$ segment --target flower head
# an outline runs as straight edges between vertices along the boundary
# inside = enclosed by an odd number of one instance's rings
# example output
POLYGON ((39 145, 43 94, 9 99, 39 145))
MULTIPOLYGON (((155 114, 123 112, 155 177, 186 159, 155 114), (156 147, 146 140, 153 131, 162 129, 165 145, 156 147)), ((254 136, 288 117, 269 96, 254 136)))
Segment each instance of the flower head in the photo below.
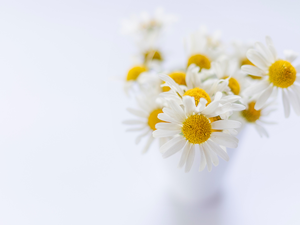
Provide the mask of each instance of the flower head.
POLYGON ((255 105, 255 110, 260 110, 266 103, 269 98, 276 95, 279 89, 282 93, 282 97, 284 108, 285 116, 288 117, 290 113, 290 104, 293 108, 297 115, 300 115, 300 77, 297 75, 300 70, 300 66, 293 66, 292 62, 296 59, 298 55, 292 51, 285 51, 285 60, 278 58, 276 50, 270 37, 266 37, 266 46, 259 42, 255 44, 255 49, 248 50, 247 55, 248 59, 256 66, 247 65, 242 66, 242 70, 247 73, 253 75, 258 76, 263 78, 257 82, 259 83, 253 85, 246 90, 244 94, 250 96, 260 92, 260 96, 255 105))

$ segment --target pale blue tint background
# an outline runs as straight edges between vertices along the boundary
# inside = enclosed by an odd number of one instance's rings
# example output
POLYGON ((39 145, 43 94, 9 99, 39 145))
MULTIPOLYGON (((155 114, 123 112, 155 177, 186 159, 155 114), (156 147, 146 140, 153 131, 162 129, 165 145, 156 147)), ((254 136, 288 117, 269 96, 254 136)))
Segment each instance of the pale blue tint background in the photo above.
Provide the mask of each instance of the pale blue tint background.
POLYGON ((280 124, 269 128, 270 138, 261 139, 252 127, 246 130, 235 155, 232 159, 224 187, 222 201, 219 212, 205 208, 187 210, 170 206, 160 188, 164 178, 161 171, 152 162, 156 160, 159 164, 162 160, 155 145, 145 157, 140 154, 141 146, 134 146, 134 134, 127 134, 121 121, 130 117, 125 108, 134 103, 124 96, 121 80, 131 65, 130 56, 138 51, 129 38, 120 35, 120 20, 143 10, 152 11, 158 6, 164 7, 166 11, 178 15, 180 20, 166 37, 165 50, 172 57, 169 64, 184 63, 185 57, 182 44, 183 37, 204 23, 211 31, 221 29, 224 42, 229 42, 234 39, 263 41, 265 35, 271 35, 279 52, 288 47, 300 52, 299 1, 271 1, 267 0, 239 1, 129 1, 123 0, 97 1, 93 0, 79 1, 2 1, 0 3, 0 208, 0 225, 77 224, 119 224, 142 225, 163 224, 188 224, 189 213, 200 215, 197 224, 263 225, 268 224, 300 224, 299 174, 300 170, 299 134, 300 118, 292 114, 288 120, 284 119, 282 107, 271 117, 280 124), (153 173, 157 175, 157 183, 153 183, 153 173))

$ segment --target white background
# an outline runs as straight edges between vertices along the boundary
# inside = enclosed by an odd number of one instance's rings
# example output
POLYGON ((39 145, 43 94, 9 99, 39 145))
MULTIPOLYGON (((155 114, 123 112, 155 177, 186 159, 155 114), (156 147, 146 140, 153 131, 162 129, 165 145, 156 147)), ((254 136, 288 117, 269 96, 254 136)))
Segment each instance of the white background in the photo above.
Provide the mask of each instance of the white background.
MULTIPOLYGON (((155 145, 146 156, 140 155, 141 145, 134 146, 134 134, 127 134, 121 121, 130 117, 125 108, 132 102, 124 96, 121 80, 131 65, 130 57, 138 51, 129 38, 120 35, 120 20, 143 10, 152 11, 158 6, 164 7, 166 11, 178 15, 180 20, 168 35, 164 47, 174 64, 184 62, 185 58, 182 43, 183 37, 204 23, 211 31, 221 29, 224 42, 229 42, 234 39, 263 41, 265 35, 270 35, 279 51, 288 48, 300 52, 299 5, 298 1, 272 1, 268 0, 238 1, 159 1, 97 0, 73 1, 60 0, 42 1, 9 1, 1 0, 0 5, 0 191, 0 225, 81 224, 182 224, 174 217, 159 185, 149 182, 150 173, 156 173, 159 181, 163 178, 153 162, 162 160, 155 145)), ((268 128, 271 138, 262 140, 251 127, 247 129, 232 160, 226 177, 220 217, 212 214, 213 219, 199 220, 199 224, 261 225, 270 224, 300 224, 299 139, 300 118, 292 114, 289 119, 284 119, 280 100, 280 108, 271 118, 279 123, 268 128)), ((195 213, 210 215, 205 207, 195 213)))

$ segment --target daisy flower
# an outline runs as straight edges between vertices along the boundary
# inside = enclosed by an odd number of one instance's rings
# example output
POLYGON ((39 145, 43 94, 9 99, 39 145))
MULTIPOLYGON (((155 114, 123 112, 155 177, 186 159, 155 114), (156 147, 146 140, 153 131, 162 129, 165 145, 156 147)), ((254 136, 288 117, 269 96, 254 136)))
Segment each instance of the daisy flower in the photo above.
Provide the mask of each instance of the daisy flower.
POLYGON ((207 164, 208 171, 212 171, 212 165, 218 166, 219 161, 218 156, 227 161, 230 160, 226 151, 226 147, 232 148, 236 148, 239 140, 232 135, 224 132, 222 130, 240 128, 241 122, 230 120, 216 120, 222 110, 219 103, 223 93, 218 92, 215 99, 208 106, 206 98, 201 98, 197 107, 195 104, 195 98, 188 96, 183 96, 183 108, 177 102, 172 100, 168 101, 168 107, 163 108, 163 113, 158 115, 158 118, 168 123, 160 123, 156 124, 157 130, 153 131, 153 136, 157 138, 169 137, 173 138, 160 147, 160 151, 165 158, 170 156, 180 151, 182 151, 179 167, 183 167, 185 164, 185 170, 187 173, 191 169, 194 159, 196 150, 199 149, 201 157, 201 161, 199 170, 202 171, 207 164))
POLYGON ((259 110, 256 110, 254 107, 256 103, 256 100, 252 98, 253 99, 250 99, 244 100, 246 107, 246 109, 240 112, 238 112, 238 118, 232 117, 240 121, 244 124, 249 124, 253 125, 256 130, 261 137, 265 136, 269 137, 268 133, 264 127, 264 125, 272 124, 276 124, 274 122, 268 121, 266 119, 270 114, 272 112, 276 110, 271 106, 274 105, 274 101, 272 101, 264 106, 259 110))
MULTIPOLYGON (((234 50, 233 59, 237 61, 236 62, 239 68, 244 65, 250 65, 254 66, 254 64, 248 59, 246 55, 248 50, 254 48, 254 44, 238 42, 239 41, 234 41, 232 44, 232 45, 234 48, 234 50)), ((245 74, 250 78, 255 80, 257 79, 261 79, 261 77, 258 77, 253 75, 245 74)))
POLYGON ((172 15, 166 14, 162 8, 155 9, 153 16, 145 12, 140 14, 139 16, 135 16, 122 22, 122 33, 132 35, 138 41, 138 45, 143 49, 147 49, 149 50, 155 46, 159 37, 164 29, 170 24, 176 21, 176 17, 172 15))
POLYGON ((194 64, 200 68, 201 70, 204 69, 210 69, 211 67, 211 62, 217 58, 223 51, 223 47, 221 44, 217 44, 215 43, 219 43, 218 38, 214 37, 215 38, 210 38, 204 30, 205 29, 201 28, 199 30, 191 34, 187 39, 185 44, 188 54, 189 59, 188 57, 187 67, 188 67, 192 64, 194 64))
MULTIPOLYGON (((224 92, 229 91, 228 85, 228 81, 224 80, 212 79, 202 82, 201 75, 198 71, 199 71, 199 67, 191 65, 187 71, 186 82, 187 87, 183 85, 179 85, 169 76, 162 74, 158 76, 165 82, 165 86, 169 87, 171 91, 161 93, 160 96, 165 99, 170 100, 176 101, 178 105, 183 105, 183 96, 189 96, 194 98, 196 106, 199 104, 201 98, 204 98, 209 105, 213 101, 214 101, 218 92, 224 92)), ((227 117, 231 115, 233 111, 239 111, 245 109, 244 105, 235 103, 241 99, 241 96, 232 95, 224 96, 219 100, 219 104, 224 104, 223 111, 221 115, 221 119, 227 117)))
MULTIPOLYGON (((127 131, 136 131, 140 132, 135 141, 136 145, 140 142, 143 137, 148 136, 148 138, 144 147, 142 153, 146 153, 154 140, 153 135, 152 137, 152 132, 156 130, 155 124, 162 122, 164 121, 158 118, 157 115, 163 112, 162 110, 163 106, 163 101, 155 96, 150 96, 144 95, 137 97, 137 101, 139 109, 128 108, 127 110, 136 117, 135 119, 127 120, 122 123, 132 126, 131 128, 127 129, 127 131)), ((161 145, 165 143, 166 139, 161 137, 160 142, 161 145)))
POLYGON ((148 71, 148 68, 145 66, 141 64, 142 65, 137 65, 130 68, 127 74, 126 79, 124 86, 125 93, 128 94, 129 90, 133 88, 133 86, 137 81, 140 75, 145 72, 148 71))
POLYGON ((283 101, 285 117, 289 117, 290 113, 290 106, 291 104, 297 115, 300 115, 300 85, 299 87, 300 77, 297 75, 300 70, 300 66, 293 66, 292 63, 297 57, 299 55, 291 51, 285 51, 285 60, 278 58, 275 48, 270 37, 266 37, 266 46, 259 42, 255 44, 256 50, 252 49, 248 50, 247 55, 248 59, 256 66, 246 65, 242 66, 242 70, 247 73, 253 75, 263 77, 254 85, 245 90, 245 94, 249 96, 253 95, 255 93, 261 93, 261 94, 256 103, 254 109, 259 110, 265 105, 267 101, 271 96, 273 91, 276 94, 280 89, 282 93, 282 101, 283 101))
POLYGON ((217 62, 212 62, 212 67, 217 77, 220 79, 228 80, 228 85, 230 89, 230 90, 233 94, 238 95, 240 94, 242 90, 244 90, 247 85, 247 82, 245 74, 241 72, 238 65, 236 60, 227 58, 228 57, 221 57, 221 58, 216 61, 217 62))

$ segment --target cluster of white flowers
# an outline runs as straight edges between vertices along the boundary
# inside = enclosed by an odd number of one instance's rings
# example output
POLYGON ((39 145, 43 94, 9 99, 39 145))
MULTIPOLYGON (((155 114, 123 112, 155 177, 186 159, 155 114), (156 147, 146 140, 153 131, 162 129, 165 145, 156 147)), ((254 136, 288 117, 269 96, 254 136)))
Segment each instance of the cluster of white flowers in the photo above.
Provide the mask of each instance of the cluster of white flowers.
POLYGON ((220 39, 219 32, 211 35, 203 28, 199 29, 185 39, 186 57, 185 65, 179 71, 164 67, 163 49, 158 48, 157 41, 166 27, 175 20, 174 16, 164 14, 162 10, 158 10, 153 17, 145 13, 140 17, 124 22, 123 31, 132 34, 138 41, 138 47, 141 51, 142 60, 128 71, 125 84, 125 92, 134 93, 139 109, 127 109, 137 118, 125 121, 123 123, 133 126, 127 130, 142 132, 136 139, 136 144, 144 137, 148 135, 148 140, 143 152, 147 151, 153 140, 158 139, 160 143, 160 151, 163 157, 168 157, 181 151, 180 167, 185 166, 186 173, 191 169, 197 150, 200 154, 201 160, 199 171, 201 171, 207 166, 208 171, 212 171, 212 165, 217 166, 219 162, 218 156, 225 160, 229 160, 226 148, 236 148, 238 144, 237 135, 244 123, 252 124, 261 136, 269 136, 263 125, 273 123, 263 120, 275 109, 274 105, 279 89, 282 93, 282 98, 285 116, 289 117, 291 105, 296 114, 300 115, 300 76, 296 76, 300 66, 291 65, 298 55, 292 51, 285 51, 285 60, 278 58, 276 50, 270 37, 266 37, 266 45, 259 42, 251 44, 232 43, 233 53, 227 53, 227 46, 220 39), (162 71, 172 71, 167 74, 162 71))

